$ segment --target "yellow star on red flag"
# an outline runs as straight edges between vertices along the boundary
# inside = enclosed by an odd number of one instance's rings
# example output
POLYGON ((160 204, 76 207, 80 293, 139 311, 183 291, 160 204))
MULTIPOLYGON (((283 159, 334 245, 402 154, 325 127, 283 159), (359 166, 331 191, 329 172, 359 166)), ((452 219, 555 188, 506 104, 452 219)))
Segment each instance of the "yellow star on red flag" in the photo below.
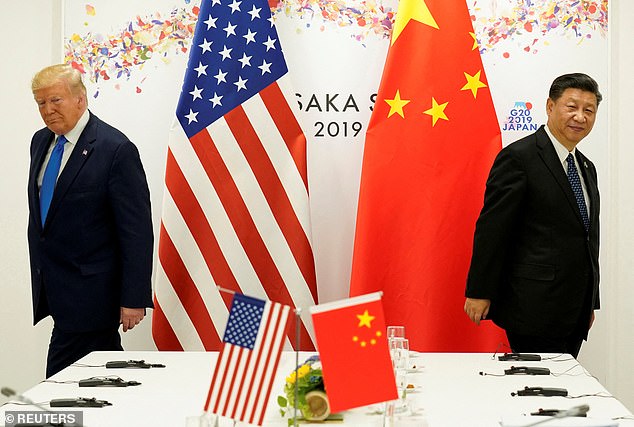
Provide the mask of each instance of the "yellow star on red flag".
POLYGON ((425 1, 426 0, 420 0, 418 1, 407 1, 409 2, 401 1, 399 4, 393 29, 391 44, 393 45, 394 43, 411 19, 430 26, 439 30, 439 28, 425 1))
POLYGON ((390 110, 388 113, 388 118, 392 116, 395 112, 403 118, 404 118, 404 114, 403 107, 408 104, 410 100, 401 99, 399 90, 397 90, 394 99, 385 99, 385 102, 390 106, 390 110))
POLYGON ((479 71, 474 75, 472 76, 465 72, 464 74, 467 81, 467 85, 466 83, 460 90, 471 90, 475 99, 477 96, 477 90, 480 88, 487 87, 487 85, 480 81, 480 77, 481 71, 479 71))
POLYGON ((442 104, 438 104, 434 97, 432 97, 432 108, 429 109, 423 112, 431 116, 432 116, 432 126, 435 126, 436 122, 440 119, 449 120, 444 111, 449 102, 446 102, 442 104))
POLYGON ((479 45, 477 40, 476 35, 474 32, 469 32, 469 33, 472 37, 474 40, 473 47, 472 45, 472 50, 473 50, 477 49, 479 45))
POLYGON ((359 327, 365 326, 369 328, 371 327, 371 323, 375 318, 375 316, 370 315, 368 311, 369 310, 365 310, 363 314, 359 315, 356 316, 359 320, 358 328, 359 327))

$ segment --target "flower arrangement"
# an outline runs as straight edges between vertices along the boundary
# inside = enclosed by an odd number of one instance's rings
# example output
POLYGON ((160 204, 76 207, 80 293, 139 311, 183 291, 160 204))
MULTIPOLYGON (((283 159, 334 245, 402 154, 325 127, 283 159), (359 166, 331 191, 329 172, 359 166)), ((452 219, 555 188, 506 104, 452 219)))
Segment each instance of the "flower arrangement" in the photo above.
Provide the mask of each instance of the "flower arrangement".
POLYGON ((327 418, 330 414, 328 402, 324 387, 321 363, 318 355, 309 358, 287 377, 284 387, 284 396, 278 396, 278 403, 282 417, 288 412, 292 417, 295 404, 296 388, 297 385, 297 407, 301 412, 304 418, 312 420, 322 420, 327 418))

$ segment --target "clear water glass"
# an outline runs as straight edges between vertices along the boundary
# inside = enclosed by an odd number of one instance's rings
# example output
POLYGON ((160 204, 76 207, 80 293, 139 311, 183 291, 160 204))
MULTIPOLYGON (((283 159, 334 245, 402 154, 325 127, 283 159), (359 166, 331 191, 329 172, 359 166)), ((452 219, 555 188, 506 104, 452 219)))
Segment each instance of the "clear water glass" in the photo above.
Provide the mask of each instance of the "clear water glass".
POLYGON ((389 340, 393 338, 405 338, 405 327, 403 326, 387 326, 387 339, 389 340))
POLYGON ((395 377, 398 395, 398 399, 395 403, 395 412, 400 413, 407 410, 407 403, 406 399, 407 395, 407 371, 409 364, 409 341, 404 338, 393 338, 388 342, 395 375, 395 377))

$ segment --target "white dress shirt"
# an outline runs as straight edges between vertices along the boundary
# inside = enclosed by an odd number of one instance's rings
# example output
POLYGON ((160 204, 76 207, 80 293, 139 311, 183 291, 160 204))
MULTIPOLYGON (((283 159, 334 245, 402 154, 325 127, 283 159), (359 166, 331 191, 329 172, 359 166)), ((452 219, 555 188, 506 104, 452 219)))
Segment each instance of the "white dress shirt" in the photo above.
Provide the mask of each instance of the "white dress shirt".
MULTIPOLYGON (((64 168, 77 142, 88 122, 89 118, 89 113, 87 109, 82 115, 73 129, 64 135, 68 141, 64 145, 64 150, 58 175, 58 178, 64 168)), ((51 154, 59 136, 60 135, 56 135, 48 150, 41 168, 39 172, 37 181, 38 183, 38 188, 41 188, 44 172, 49 161, 51 154)))
POLYGON ((547 126, 544 127, 544 128, 552 143, 556 151, 561 163, 564 170, 567 173, 568 168, 567 159, 569 153, 573 154, 573 158, 576 166, 581 183, 583 192, 584 199, 586 204, 588 215, 590 215, 590 207, 589 198, 586 185, 582 171, 585 168, 581 168, 577 162, 576 153, 576 146, 572 152, 569 152, 568 149, 555 138, 547 126))

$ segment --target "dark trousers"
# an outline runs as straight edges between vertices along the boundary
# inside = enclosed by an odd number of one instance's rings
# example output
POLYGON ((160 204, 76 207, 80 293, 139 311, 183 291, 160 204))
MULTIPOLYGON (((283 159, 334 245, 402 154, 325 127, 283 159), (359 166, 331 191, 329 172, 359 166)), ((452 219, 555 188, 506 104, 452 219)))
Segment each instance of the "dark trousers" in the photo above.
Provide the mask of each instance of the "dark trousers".
POLYGON ((537 336, 530 336, 517 334, 505 331, 512 351, 518 353, 568 353, 577 358, 584 338, 576 334, 566 338, 552 338, 537 336))
POLYGON ((54 327, 52 333, 47 359, 46 376, 48 378, 80 359, 86 355, 93 351, 122 351, 121 340, 118 329, 114 329, 76 333, 71 333, 62 331, 58 328, 54 327))

